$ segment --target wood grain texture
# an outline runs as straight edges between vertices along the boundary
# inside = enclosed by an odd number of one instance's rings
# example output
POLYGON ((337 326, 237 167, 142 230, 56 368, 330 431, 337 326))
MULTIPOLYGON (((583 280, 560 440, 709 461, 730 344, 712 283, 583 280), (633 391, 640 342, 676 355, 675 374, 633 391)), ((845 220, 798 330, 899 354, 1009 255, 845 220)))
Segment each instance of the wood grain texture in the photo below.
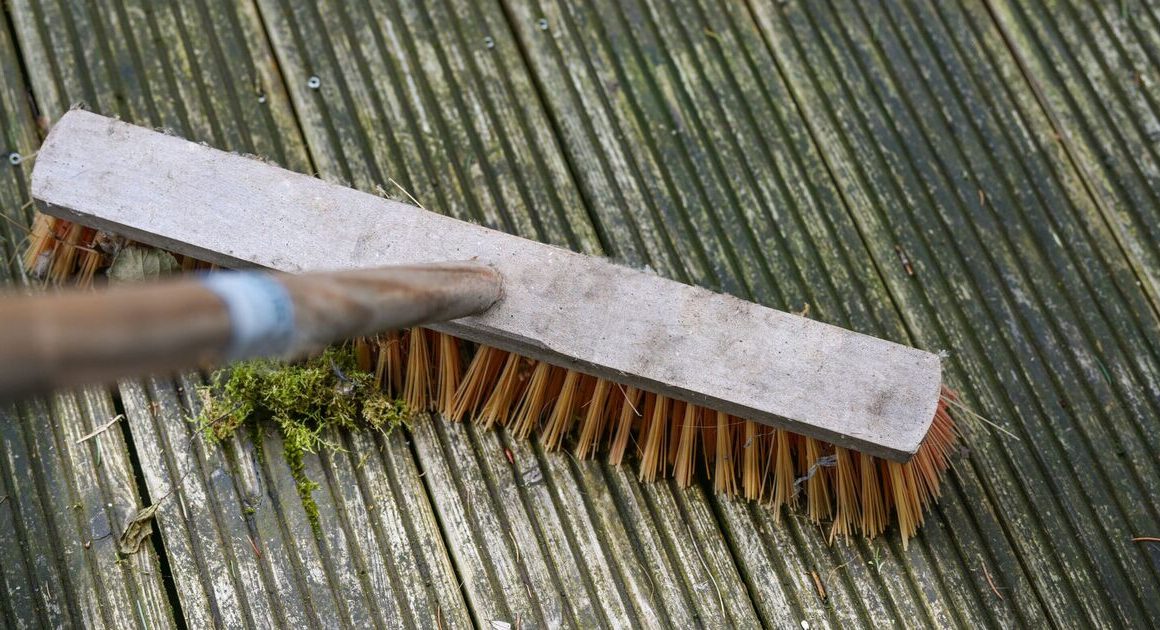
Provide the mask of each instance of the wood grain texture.
MULTIPOLYGON (((255 6, 245 3, 120 3, 66 7, 62 3, 15 2, 10 13, 29 72, 29 82, 47 122, 57 119, 76 102, 156 128, 168 128, 226 148, 262 156, 305 172, 313 170, 255 6)), ((356 591, 371 588, 350 572, 326 572, 324 557, 302 545, 314 540, 286 467, 260 467, 252 441, 246 436, 223 450, 206 448, 195 439, 187 420, 197 409, 192 390, 200 380, 186 377, 122 383, 120 392, 147 491, 156 499, 177 485, 182 489, 161 503, 155 522, 173 579, 173 596, 166 609, 135 623, 149 628, 171 625, 176 612, 192 627, 334 626, 355 619, 335 601, 333 580, 348 580, 356 591)), ((377 503, 393 505, 359 542, 377 545, 357 553, 392 558, 399 570, 393 593, 399 603, 371 607, 371 623, 386 624, 396 610, 409 610, 402 618, 409 627, 466 627, 466 610, 416 466, 401 434, 375 444, 378 466, 363 462, 377 503)), ((94 586, 93 579, 115 579, 118 572, 92 573, 76 562, 52 580, 53 555, 45 555, 40 562, 47 619, 93 619, 118 604, 94 586)), ((320 514, 336 514, 352 503, 365 503, 360 488, 344 484, 318 500, 320 514)), ((84 421, 85 433, 108 419, 84 407, 70 422, 84 421)), ((327 550, 337 565, 354 562, 353 543, 327 550)), ((331 466, 350 477, 360 459, 336 460, 331 466)), ((139 571, 122 562, 124 574, 162 577, 155 568, 139 571)), ((27 515, 27 528, 42 533, 48 525, 27 515)), ((36 148, 35 127, 28 125, 33 138, 22 151, 30 155, 36 148)), ((38 614, 36 608, 9 606, 26 616, 38 614)), ((33 485, 44 473, 20 473, 33 485)), ((36 496, 37 490, 20 486, 20 495, 36 496)), ((360 597, 366 602, 383 594, 369 591, 360 597)), ((21 204, 4 204, 5 212, 21 209, 21 204)), ((20 602, 20 588, 8 592, 20 602)), ((60 420, 39 422, 49 428, 60 420)), ((268 450, 280 449, 274 439, 268 450)))
POLYGON ((1077 177, 1089 191, 1097 213, 1092 218, 1104 222, 1099 228, 1110 232, 1155 310, 1160 308, 1160 289, 1156 201, 1159 191, 1156 177, 1160 128, 1157 106, 1159 97, 1155 61, 1160 58, 1160 40, 1157 35, 1160 13, 1154 2, 1127 2, 1116 5, 1093 5, 1076 1, 1052 3, 1043 12, 1024 2, 989 2, 984 3, 1038 101, 1051 121, 1057 151, 1074 162, 1077 177))
MULTIPOLYGON (((118 415, 109 393, 91 390, 0 406, 0 531, 0 620, 7 627, 173 627, 173 619, 156 552, 148 543, 136 554, 121 559, 117 552, 117 539, 128 521, 148 500, 135 483, 129 447, 118 423, 85 441, 78 442, 118 415)), ((27 179, 39 140, 38 125, 9 29, 0 29, 0 152, 5 157, 0 174, 0 256, 0 286, 23 286, 28 280, 18 265, 30 215, 27 179), (11 154, 29 159, 16 164, 8 162, 11 154)))
MULTIPOLYGON (((787 68, 810 68, 792 79, 803 111, 835 162, 840 155, 852 169, 850 180, 869 201, 860 220, 882 269, 898 269, 893 245, 899 242, 914 262, 917 282, 886 273, 910 327, 954 347, 952 375, 988 417, 1001 418, 1022 432, 1022 442, 982 435, 974 437, 970 470, 978 471, 982 492, 998 502, 1003 529, 1032 533, 1051 530, 1042 540, 1060 552, 1047 554, 1020 534, 1009 539, 1014 551, 996 553, 1021 560, 1047 615, 1075 619, 1066 604, 1069 589, 1107 593, 1109 597, 1084 603, 1094 624, 1137 623, 1154 615, 1145 593, 1153 571, 1125 541, 1155 507, 1146 427, 1133 427, 1132 417, 1155 417, 1149 402, 1135 394, 1155 367, 1147 312, 1127 307, 1143 296, 1119 291, 1104 261, 1118 255, 1083 227, 1091 200, 1068 186, 1068 165, 1039 148, 1034 139, 1050 135, 1040 110, 1025 107, 1028 94, 1013 102, 1006 100, 1022 84, 1001 81, 1014 70, 1010 57, 988 58, 996 32, 977 6, 932 8, 908 3, 891 4, 873 12, 836 2, 834 7, 758 12, 759 22, 787 68), (1120 377, 1105 376, 1096 364, 1118 365, 1120 377), (1107 451, 1137 450, 1138 456, 1108 458, 1107 451), (1119 406, 1143 405, 1139 416, 1119 406), (1070 577, 1062 583, 1052 577, 1060 572, 1070 577), (1137 340, 1120 346, 1122 334, 1137 340)), ((972 547, 964 547, 959 556, 969 562, 972 547)))

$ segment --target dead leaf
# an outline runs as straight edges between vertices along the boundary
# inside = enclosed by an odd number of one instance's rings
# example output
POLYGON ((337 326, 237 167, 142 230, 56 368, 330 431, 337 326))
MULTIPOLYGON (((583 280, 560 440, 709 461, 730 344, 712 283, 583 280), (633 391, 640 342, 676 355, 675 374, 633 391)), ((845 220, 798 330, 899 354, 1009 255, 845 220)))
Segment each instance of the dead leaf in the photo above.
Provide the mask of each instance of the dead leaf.
POLYGON ((107 272, 111 282, 134 282, 157 279, 180 270, 180 265, 173 255, 157 249, 134 245, 122 248, 113 260, 107 272))
POLYGON ((131 555, 138 552, 143 541, 152 534, 152 521, 159 507, 159 502, 139 510, 135 515, 126 525, 124 531, 118 540, 118 551, 124 555, 131 555))

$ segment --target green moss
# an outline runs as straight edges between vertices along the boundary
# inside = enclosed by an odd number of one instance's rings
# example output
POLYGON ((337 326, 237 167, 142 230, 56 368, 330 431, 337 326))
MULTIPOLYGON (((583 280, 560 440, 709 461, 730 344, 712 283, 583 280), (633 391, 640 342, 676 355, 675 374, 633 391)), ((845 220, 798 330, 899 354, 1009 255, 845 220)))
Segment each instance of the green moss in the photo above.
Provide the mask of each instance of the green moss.
POLYGON ((331 428, 362 429, 368 428, 388 432, 405 421, 407 415, 404 403, 387 397, 374 386, 373 375, 358 370, 353 350, 344 347, 328 349, 318 357, 296 363, 261 360, 241 362, 214 373, 210 384, 198 390, 204 407, 195 420, 201 433, 213 444, 226 439, 242 428, 248 428, 257 446, 261 450, 262 423, 271 423, 283 438, 285 457, 296 483, 301 500, 316 535, 320 535, 318 508, 311 493, 319 486, 305 474, 305 454, 318 452, 322 448, 337 448, 323 438, 331 428))

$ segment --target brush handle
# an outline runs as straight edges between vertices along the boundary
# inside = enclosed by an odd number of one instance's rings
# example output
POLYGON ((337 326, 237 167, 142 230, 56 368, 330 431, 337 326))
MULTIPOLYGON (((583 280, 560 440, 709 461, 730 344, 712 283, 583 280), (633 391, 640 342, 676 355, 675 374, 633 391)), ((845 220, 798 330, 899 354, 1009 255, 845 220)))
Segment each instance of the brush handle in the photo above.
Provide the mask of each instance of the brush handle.
POLYGON ((251 271, 214 273, 197 278, 118 287, 94 292, 76 291, 33 296, 0 298, 0 401, 85 384, 107 383, 121 377, 159 373, 259 356, 298 357, 344 339, 427 323, 441 322, 483 312, 502 297, 501 277, 491 266, 467 262, 398 266, 339 272, 292 275, 251 271))

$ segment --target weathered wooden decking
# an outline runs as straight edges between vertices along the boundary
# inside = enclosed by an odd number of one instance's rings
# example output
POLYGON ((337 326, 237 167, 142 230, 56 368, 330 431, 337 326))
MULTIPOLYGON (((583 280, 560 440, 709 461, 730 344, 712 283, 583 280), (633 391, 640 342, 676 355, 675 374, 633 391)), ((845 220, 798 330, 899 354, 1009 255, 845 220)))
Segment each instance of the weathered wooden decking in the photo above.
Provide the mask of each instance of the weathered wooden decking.
MULTIPOLYGON (((494 620, 529 626, 997 626, 1146 627, 1160 625, 1160 545, 1131 541, 1160 531, 1160 3, 996 0, 858 2, 454 0, 429 2, 257 0, 188 2, 8 0, 0 35, 0 151, 31 157, 46 126, 74 103, 368 190, 409 191, 426 207, 795 311, 809 304, 809 316, 945 353, 949 385, 1018 438, 968 423, 968 448, 921 536, 904 552, 897 537, 831 545, 808 521, 693 489, 638 483, 632 471, 544 452, 537 446, 432 418, 393 436, 334 435, 348 450, 309 459, 324 536, 316 541, 275 438, 264 437, 264 458, 247 438, 213 450, 192 437, 187 418, 192 380, 149 380, 0 409, 0 626, 487 626, 494 620), (119 558, 116 539, 137 510, 157 500, 156 534, 135 554, 119 558), (77 444, 120 412, 127 419, 77 444)), ((27 219, 27 162, 0 168, 0 250, 6 282, 22 281, 16 258, 27 219)))

